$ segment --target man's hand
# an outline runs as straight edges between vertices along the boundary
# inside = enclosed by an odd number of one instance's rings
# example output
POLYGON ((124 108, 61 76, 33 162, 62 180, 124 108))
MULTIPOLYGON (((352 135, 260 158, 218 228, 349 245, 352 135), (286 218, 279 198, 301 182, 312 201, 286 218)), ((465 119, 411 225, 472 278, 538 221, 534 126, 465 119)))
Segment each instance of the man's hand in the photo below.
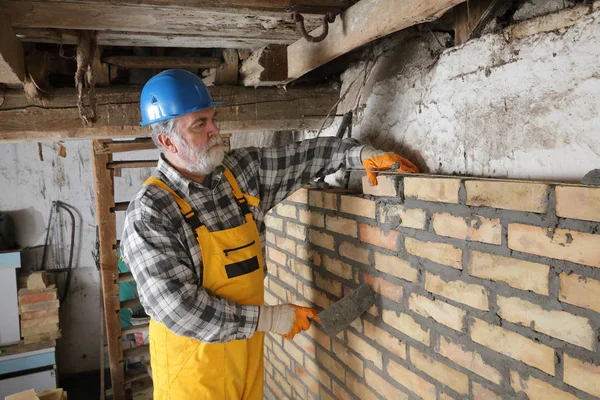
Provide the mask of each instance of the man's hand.
POLYGON ((310 318, 318 321, 317 311, 311 308, 298 306, 293 304, 286 304, 274 306, 260 306, 260 313, 258 323, 257 331, 268 331, 283 335, 284 338, 291 339, 299 332, 309 329, 311 325, 310 318))
POLYGON ((410 161, 394 153, 387 153, 380 150, 377 150, 370 146, 365 146, 362 151, 361 158, 363 166, 367 172, 367 176, 372 186, 377 186, 377 175, 376 171, 381 171, 393 169, 405 173, 418 173, 419 171, 417 167, 410 161))

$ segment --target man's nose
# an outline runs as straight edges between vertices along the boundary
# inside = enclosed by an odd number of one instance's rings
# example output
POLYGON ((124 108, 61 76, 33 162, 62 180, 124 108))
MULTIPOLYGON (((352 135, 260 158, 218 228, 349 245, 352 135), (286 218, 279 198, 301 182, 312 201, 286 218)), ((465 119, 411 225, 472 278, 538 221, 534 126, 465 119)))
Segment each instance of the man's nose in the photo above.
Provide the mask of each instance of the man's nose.
POLYGON ((207 131, 208 135, 212 137, 213 136, 219 135, 220 131, 220 130, 216 124, 215 121, 211 120, 208 122, 207 131))

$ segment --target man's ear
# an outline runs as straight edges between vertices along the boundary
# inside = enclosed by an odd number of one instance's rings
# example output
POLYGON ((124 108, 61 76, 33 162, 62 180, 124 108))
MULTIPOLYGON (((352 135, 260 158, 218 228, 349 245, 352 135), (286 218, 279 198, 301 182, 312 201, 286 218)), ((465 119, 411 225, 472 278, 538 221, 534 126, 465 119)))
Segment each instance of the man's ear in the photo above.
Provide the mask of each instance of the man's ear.
POLYGON ((163 133, 159 133, 157 136, 158 141, 168 152, 173 153, 177 153, 178 149, 175 143, 172 139, 172 138, 167 135, 163 133))

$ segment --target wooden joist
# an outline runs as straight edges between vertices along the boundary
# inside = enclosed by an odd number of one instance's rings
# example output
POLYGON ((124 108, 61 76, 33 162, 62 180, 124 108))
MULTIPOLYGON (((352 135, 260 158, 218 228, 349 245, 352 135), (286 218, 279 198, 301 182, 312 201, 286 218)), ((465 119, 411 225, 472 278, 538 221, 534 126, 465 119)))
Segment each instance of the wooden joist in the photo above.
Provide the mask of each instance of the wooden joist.
POLYGON ((116 169, 137 168, 142 168, 155 167, 157 164, 157 160, 134 160, 130 161, 114 161, 107 164, 107 169, 116 169))
MULTIPOLYGON (((59 89, 52 93, 47 101, 30 103, 20 91, 8 90, 4 95, 4 101, 0 106, 0 142, 9 141, 97 138, 117 138, 150 136, 150 127, 139 127, 140 116, 139 101, 140 88, 113 88, 100 88, 96 90, 98 121, 91 127, 83 127, 77 107, 77 95, 74 89, 59 89)), ((209 89, 214 99, 229 100, 227 104, 219 107, 219 126, 221 131, 229 133, 245 132, 320 129, 324 117, 339 98, 339 90, 328 86, 312 87, 293 87, 286 90, 277 88, 248 88, 236 86, 214 86, 209 89)))
POLYGON ((287 55, 287 46, 275 44, 263 47, 251 54, 251 56, 243 62, 240 72, 242 76, 241 80, 244 86, 272 86, 280 83, 286 81, 288 72, 287 55))
POLYGON ((12 29, 8 19, 4 16, 0 6, 0 84, 5 84, 11 87, 21 87, 25 80, 25 61, 23 48, 18 38, 12 29))
MULTIPOLYGON (((295 80, 310 71, 338 57, 374 40, 417 24, 434 20, 440 17, 447 10, 465 1, 463 0, 407 0, 403 1, 391 0, 361 0, 336 18, 335 22, 329 25, 329 32, 326 38, 318 43, 311 43, 302 38, 288 46, 288 81, 295 80)), ((311 32, 312 37, 321 33, 321 28, 311 32)))
POLYGON ((137 68, 148 69, 157 68, 161 69, 168 68, 215 68, 222 64, 221 59, 216 57, 180 57, 158 56, 150 56, 146 57, 142 56, 110 56, 102 58, 102 62, 119 67, 128 68, 137 68))
POLYGON ((156 149, 155 145, 151 138, 137 138, 133 140, 113 141, 94 141, 94 152, 97 154, 105 154, 125 152, 141 150, 149 150, 156 149))

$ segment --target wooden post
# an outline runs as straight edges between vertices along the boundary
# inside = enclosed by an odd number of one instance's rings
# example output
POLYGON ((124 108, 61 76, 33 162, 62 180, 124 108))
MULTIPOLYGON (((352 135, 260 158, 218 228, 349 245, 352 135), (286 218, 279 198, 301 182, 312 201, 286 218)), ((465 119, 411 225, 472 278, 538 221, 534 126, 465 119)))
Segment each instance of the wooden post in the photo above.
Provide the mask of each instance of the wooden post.
POLYGON ((223 49, 223 63, 219 63, 216 73, 215 81, 215 85, 237 85, 238 80, 239 68, 239 56, 237 50, 233 49, 223 49))
MULTIPOLYGON (((103 290, 106 327, 107 331, 107 339, 112 386, 114 400, 125 400, 125 394, 123 360, 123 351, 121 339, 121 330, 119 312, 120 307, 118 277, 118 262, 117 253, 113 246, 116 242, 116 222, 115 213, 110 211, 114 206, 114 178, 111 171, 107 168, 107 164, 112 161, 112 154, 98 154, 92 150, 94 180, 96 203, 96 215, 99 237, 99 251, 102 286, 103 290)), ((93 141, 92 148, 102 147, 102 141, 93 141)))
POLYGON ((467 2, 457 5, 454 9, 455 45, 463 44, 467 39, 485 11, 489 7, 493 0, 468 0, 467 2))

